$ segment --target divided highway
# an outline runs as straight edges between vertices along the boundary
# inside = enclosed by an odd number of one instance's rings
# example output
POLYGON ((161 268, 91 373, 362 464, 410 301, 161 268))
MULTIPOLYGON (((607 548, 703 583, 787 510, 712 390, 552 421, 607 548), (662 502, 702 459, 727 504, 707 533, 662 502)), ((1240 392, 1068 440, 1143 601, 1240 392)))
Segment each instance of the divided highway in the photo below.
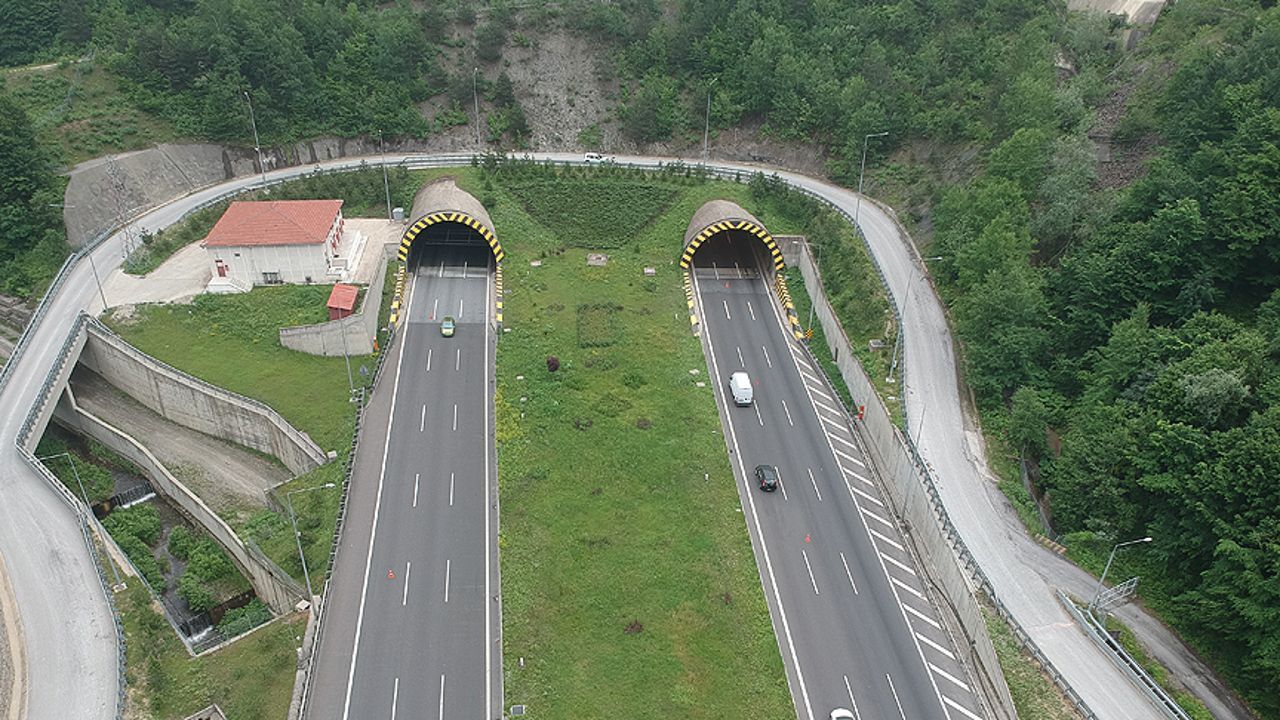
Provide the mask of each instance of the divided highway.
POLYGON ((768 284, 756 271, 755 239, 717 237, 695 255, 694 283, 699 302, 705 347, 763 585, 800 720, 826 720, 832 708, 846 707, 865 720, 976 720, 984 715, 949 636, 930 602, 913 557, 906 550, 893 515, 833 393, 807 353, 790 339, 768 284), (725 388, 729 374, 743 369, 750 374, 755 392, 753 407, 735 407, 725 388), (767 494, 756 487, 753 470, 758 463, 778 466, 781 489, 767 494))
POLYGON ((501 715, 501 658, 497 560, 496 473, 492 442, 492 393, 495 338, 490 322, 492 293, 489 250, 483 247, 426 247, 413 262, 398 343, 362 427, 360 459, 351 489, 347 522, 332 579, 306 715, 313 720, 492 718, 501 715), (454 337, 442 337, 440 325, 446 315, 458 322, 454 337))

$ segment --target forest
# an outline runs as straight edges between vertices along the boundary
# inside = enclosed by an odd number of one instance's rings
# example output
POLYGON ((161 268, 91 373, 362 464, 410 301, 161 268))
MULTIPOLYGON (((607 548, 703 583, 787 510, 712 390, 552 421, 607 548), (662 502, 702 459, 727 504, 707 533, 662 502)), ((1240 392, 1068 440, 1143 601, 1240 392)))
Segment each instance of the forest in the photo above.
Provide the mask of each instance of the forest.
MULTIPOLYGON (((772 139, 817 147, 833 180, 854 186, 865 135, 886 131, 871 169, 911 176, 907 217, 939 262, 931 264, 963 345, 966 375, 988 430, 1033 464, 1054 534, 1110 542, 1151 535, 1155 542, 1124 560, 1142 579, 1141 598, 1214 662, 1263 716, 1280 719, 1280 377, 1280 12, 1270 0, 1184 0, 1165 9, 1153 32, 1132 51, 1119 50, 1121 22, 1036 0, 639 0, 508 3, 300 0, 33 0, 11 4, 0 32, 0 66, 52 61, 91 54, 109 70, 131 108, 170 124, 179 137, 246 144, 252 139, 239 107, 249 96, 268 144, 321 135, 426 137, 448 123, 467 123, 472 62, 499 63, 506 45, 555 23, 608 49, 618 127, 629 142, 698 142, 707 101, 712 129, 755 126, 772 139), (1097 124, 1108 104, 1120 117, 1105 141, 1140 154, 1137 180, 1109 184, 1099 177, 1097 124), (958 170, 905 168, 922 146, 934 156, 965 158, 958 170), (453 111, 427 118, 415 104, 443 96, 453 111), (467 73, 446 59, 461 52, 467 73)), ((37 295, 65 255, 59 212, 58 162, 18 105, 0 93, 0 292, 37 295)), ((479 86, 491 108, 487 123, 492 147, 524 147, 527 128, 517 89, 499 73, 479 86)))

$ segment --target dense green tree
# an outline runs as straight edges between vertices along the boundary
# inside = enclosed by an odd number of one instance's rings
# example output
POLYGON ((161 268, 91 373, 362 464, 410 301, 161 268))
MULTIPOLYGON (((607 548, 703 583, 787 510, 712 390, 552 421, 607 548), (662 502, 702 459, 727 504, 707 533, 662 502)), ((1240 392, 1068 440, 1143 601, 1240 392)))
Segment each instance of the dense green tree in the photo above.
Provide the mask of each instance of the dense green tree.
POLYGON ((24 296, 39 292, 68 253, 59 209, 61 184, 53 175, 50 157, 36 138, 28 117, 6 94, 0 91, 0 292, 24 296))

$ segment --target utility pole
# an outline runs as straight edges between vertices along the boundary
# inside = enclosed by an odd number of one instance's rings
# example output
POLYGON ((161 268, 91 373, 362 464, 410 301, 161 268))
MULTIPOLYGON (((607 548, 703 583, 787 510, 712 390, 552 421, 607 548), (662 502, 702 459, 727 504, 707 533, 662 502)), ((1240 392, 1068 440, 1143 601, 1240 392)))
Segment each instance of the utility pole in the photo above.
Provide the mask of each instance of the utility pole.
POLYGON ((887 131, 883 132, 875 133, 864 135, 864 147, 861 160, 861 166, 858 185, 858 191, 855 208, 855 225, 858 225, 860 210, 860 205, 862 194, 867 152, 869 139, 873 137, 883 137, 888 135, 887 131))
MULTIPOLYGON (((103 307, 104 312, 108 307, 100 278, 96 268, 96 264, 93 259, 93 247, 84 249, 84 256, 88 259, 95 282, 103 307)), ((73 209, 77 206, 54 203, 47 206, 51 207, 55 207, 67 209, 73 209)))
POLYGON ((895 344, 891 367, 886 382, 893 383, 900 349, 904 341, 904 334, 906 318, 910 308, 914 289, 918 281, 923 279, 925 273, 924 262, 943 260, 943 256, 921 257, 920 274, 910 279, 908 292, 900 314, 900 319, 897 340, 895 344))
POLYGON ((1119 543, 1113 546, 1103 572, 1099 580, 1098 586, 1094 596, 1088 605, 1088 609, 1091 613, 1096 610, 1100 598, 1104 588, 1105 580, 1118 549, 1130 545, 1152 542, 1153 538, 1149 536, 1143 538, 1119 543))
POLYGON ((719 77, 712 79, 708 85, 707 94, 706 112, 704 126, 704 139, 702 155, 703 164, 706 163, 709 157, 709 116, 711 107, 712 91, 719 77))
POLYGON ((297 547, 303 571, 308 594, 307 600, 310 604, 314 596, 307 565, 300 538, 300 533, 297 528, 296 519, 291 500, 292 495, 316 490, 334 488, 336 483, 326 483, 326 484, 310 488, 304 488, 286 493, 286 504, 288 508, 297 547))
POLYGON ((388 220, 392 220, 392 212, 389 191, 389 184, 383 140, 382 130, 378 129, 379 145, 384 183, 384 190, 386 198, 387 216, 388 220))
POLYGON ((257 157, 262 180, 262 186, 265 190, 267 183, 265 173, 265 165, 263 159, 258 132, 256 125, 256 120, 250 96, 248 91, 241 91, 248 105, 252 129, 254 134, 255 150, 257 157))

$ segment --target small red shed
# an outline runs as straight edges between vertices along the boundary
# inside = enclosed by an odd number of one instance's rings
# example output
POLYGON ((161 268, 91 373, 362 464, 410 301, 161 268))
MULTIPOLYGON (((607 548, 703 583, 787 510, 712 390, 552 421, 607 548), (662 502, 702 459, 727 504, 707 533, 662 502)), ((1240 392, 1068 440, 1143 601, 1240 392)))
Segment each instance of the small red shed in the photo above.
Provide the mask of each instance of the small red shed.
POLYGON ((329 320, 337 320, 353 314, 359 291, 358 287, 351 285, 338 283, 334 285, 327 303, 329 320))

